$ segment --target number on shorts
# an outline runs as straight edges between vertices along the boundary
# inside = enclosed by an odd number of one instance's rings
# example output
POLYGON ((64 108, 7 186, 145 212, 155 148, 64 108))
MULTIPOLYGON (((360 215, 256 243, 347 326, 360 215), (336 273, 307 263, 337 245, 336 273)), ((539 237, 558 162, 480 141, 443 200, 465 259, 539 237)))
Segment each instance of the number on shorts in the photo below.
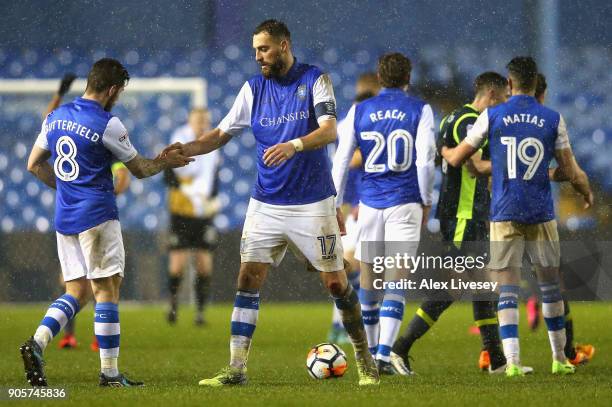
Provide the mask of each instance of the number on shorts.
POLYGON ((77 147, 73 140, 67 136, 61 136, 56 143, 56 149, 57 157, 54 163, 54 174, 61 180, 67 182, 75 180, 79 174, 79 166, 75 159, 77 154, 77 147), (64 168, 64 164, 68 164, 70 170, 66 171, 64 168))
POLYGON ((508 179, 515 179, 517 176, 517 167, 516 160, 517 156, 522 163, 528 166, 523 176, 523 180, 531 180, 535 174, 544 156, 544 147, 541 141, 532 137, 528 137, 520 141, 517 149, 516 137, 501 137, 500 140, 502 144, 507 146, 507 163, 508 179), (532 146, 536 152, 531 156, 527 154, 527 149, 532 146))
POLYGON ((324 259, 330 259, 335 257, 334 253, 336 242, 336 235, 328 235, 326 236, 318 236, 317 238, 320 242, 322 257, 324 259), (329 241, 329 246, 328 244, 329 241))
POLYGON ((391 132, 386 140, 383 134, 375 131, 363 132, 359 134, 363 140, 374 141, 374 146, 366 159, 364 166, 364 171, 372 173, 377 173, 384 172, 386 168, 394 172, 402 172, 407 170, 412 164, 412 154, 414 143, 412 135, 404 129, 396 129, 391 132), (374 164, 379 158, 385 148, 385 143, 387 151, 387 166, 384 164, 374 164), (397 140, 403 140, 403 149, 398 149, 397 140), (402 161, 398 162, 398 155, 402 161))

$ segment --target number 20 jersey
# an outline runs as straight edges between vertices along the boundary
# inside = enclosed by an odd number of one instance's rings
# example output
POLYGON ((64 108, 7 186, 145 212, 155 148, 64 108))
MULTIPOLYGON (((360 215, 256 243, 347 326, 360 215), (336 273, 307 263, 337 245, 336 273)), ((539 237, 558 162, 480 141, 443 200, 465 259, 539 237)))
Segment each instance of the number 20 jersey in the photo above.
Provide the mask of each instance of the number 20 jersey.
POLYGON ((100 104, 92 100, 77 97, 73 102, 63 105, 48 115, 42 126, 41 132, 36 141, 36 145, 51 152, 51 164, 56 177, 56 187, 55 228, 60 234, 71 235, 80 233, 106 221, 118 218, 111 167, 116 160, 126 162, 134 158, 137 154, 128 137, 127 131, 119 119, 104 110, 100 104))
POLYGON ((555 149, 570 148, 565 123, 560 114, 538 103, 534 97, 526 95, 515 95, 505 103, 488 109, 483 112, 468 135, 468 143, 472 132, 483 134, 488 131, 489 144, 492 166, 492 186, 491 221, 513 221, 524 224, 544 223, 555 218, 554 208, 548 172, 549 165, 554 156, 555 149))
POLYGON ((417 170, 417 159, 425 159, 425 157, 417 157, 417 133, 423 132, 422 127, 425 120, 421 121, 426 111, 431 122, 427 127, 433 141, 433 117, 431 109, 424 101, 407 94, 400 88, 385 88, 376 96, 365 100, 355 106, 354 126, 356 139, 364 160, 364 170, 359 194, 361 202, 373 208, 382 209, 408 203, 422 203, 417 170))

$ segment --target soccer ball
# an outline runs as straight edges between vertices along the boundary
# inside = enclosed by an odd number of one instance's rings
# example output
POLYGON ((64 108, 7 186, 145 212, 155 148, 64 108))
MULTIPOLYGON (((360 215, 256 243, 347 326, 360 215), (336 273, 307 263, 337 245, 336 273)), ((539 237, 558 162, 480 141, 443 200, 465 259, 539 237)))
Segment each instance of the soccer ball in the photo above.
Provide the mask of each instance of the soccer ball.
POLYGON ((308 353, 306 361, 306 367, 310 376, 315 379, 325 379, 342 377, 348 368, 346 355, 344 352, 338 345, 329 343, 322 343, 313 347, 308 353))

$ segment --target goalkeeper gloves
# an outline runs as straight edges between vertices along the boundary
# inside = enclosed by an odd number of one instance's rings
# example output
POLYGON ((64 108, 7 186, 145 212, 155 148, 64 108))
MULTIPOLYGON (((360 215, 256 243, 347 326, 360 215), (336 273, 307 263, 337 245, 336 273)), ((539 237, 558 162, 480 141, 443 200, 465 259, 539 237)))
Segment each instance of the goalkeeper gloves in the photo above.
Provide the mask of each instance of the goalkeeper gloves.
POLYGON ((72 73, 66 73, 62 79, 58 91, 59 96, 62 97, 70 90, 72 84, 76 78, 76 75, 72 73))

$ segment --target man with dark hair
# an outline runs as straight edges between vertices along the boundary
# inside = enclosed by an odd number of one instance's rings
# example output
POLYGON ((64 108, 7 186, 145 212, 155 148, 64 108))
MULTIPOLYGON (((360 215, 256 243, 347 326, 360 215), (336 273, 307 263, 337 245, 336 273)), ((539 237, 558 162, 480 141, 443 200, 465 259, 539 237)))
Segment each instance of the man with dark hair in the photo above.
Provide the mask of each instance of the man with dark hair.
POLYGON ((512 96, 507 102, 484 110, 480 115, 464 140, 455 148, 442 147, 442 154, 451 166, 458 167, 487 142, 490 147, 492 167, 492 199, 490 220, 491 258, 488 267, 495 275, 500 287, 498 315, 504 352, 507 361, 506 377, 522 376, 526 372, 521 368, 518 335, 518 297, 523 255, 526 250, 534 266, 542 294, 543 312, 552 351, 552 373, 559 375, 573 374, 576 368, 568 361, 564 350, 566 343, 564 308, 561 294, 559 269, 560 248, 550 184, 550 180, 566 178, 585 201, 585 209, 593 205, 593 197, 587 175, 578 171, 563 117, 558 113, 538 103, 535 97, 537 66, 531 57, 516 57, 508 64, 509 80, 512 96), (559 165, 550 176, 548 167, 554 157, 559 165))
POLYGON ((57 190, 55 217, 58 253, 67 292, 52 303, 34 335, 22 345, 20 349, 28 382, 34 386, 47 386, 44 370, 43 350, 88 301, 91 288, 96 300, 94 329, 100 348, 101 370, 99 378, 99 386, 116 387, 139 386, 143 383, 127 379, 118 369, 120 328, 118 304, 119 290, 124 273, 125 257, 111 170, 112 163, 117 159, 125 163, 132 174, 139 178, 149 177, 167 168, 184 166, 192 160, 174 151, 161 158, 147 159, 139 155, 129 140, 127 131, 119 119, 109 113, 130 79, 128 73, 117 60, 106 58, 95 63, 90 72, 85 94, 71 103, 61 106, 47 115, 28 159, 27 169, 49 187, 57 190), (47 161, 51 158, 53 166, 47 161))
POLYGON ((195 141, 185 144, 175 143, 164 151, 178 150, 189 156, 209 153, 221 147, 245 128, 251 127, 257 143, 258 175, 246 215, 241 244, 241 262, 231 326, 230 353, 230 364, 212 378, 201 380, 198 384, 212 387, 247 384, 247 360, 258 317, 260 291, 271 265, 279 266, 289 246, 300 258, 306 259, 309 270, 318 271, 324 285, 333 298, 342 316, 342 321, 354 347, 360 385, 375 385, 380 382, 374 361, 368 350, 357 294, 347 281, 339 226, 334 205, 335 192, 325 147, 336 140, 336 122, 335 99, 330 77, 314 66, 298 62, 292 52, 289 32, 285 24, 276 20, 267 20, 258 26, 253 35, 255 58, 261 68, 261 74, 251 78, 243 85, 230 111, 217 127, 195 141))
POLYGON ((538 71, 536 62, 533 58, 520 56, 512 59, 507 65, 509 79, 513 84, 513 88, 523 92, 531 92, 536 89, 538 71))
MULTIPOLYGON (((435 217, 439 219, 442 238, 449 256, 479 256, 486 255, 488 243, 488 218, 490 201, 487 177, 474 177, 467 165, 457 168, 448 165, 443 160, 441 189, 435 217)), ((455 147, 466 137, 468 129, 472 127, 479 113, 506 100, 508 82, 505 77, 495 72, 484 72, 474 79, 474 98, 471 104, 464 105, 442 119, 438 141, 439 146, 455 147)), ((501 345, 494 301, 475 293, 473 297, 473 316, 481 336, 483 349, 479 363, 479 367, 492 373, 503 373, 506 362, 501 345)), ((405 332, 394 344, 393 352, 401 356, 405 364, 409 366, 409 353, 413 344, 429 330, 442 314, 454 301, 451 296, 441 291, 429 293, 431 298, 421 304, 405 332)), ((484 146, 479 153, 483 160, 489 160, 488 146, 484 146)), ((473 157, 475 166, 483 165, 480 158, 473 157)))
MULTIPOLYGON (((110 168, 113 176, 114 190, 115 195, 119 195, 126 191, 130 183, 130 179, 129 172, 125 166, 121 161, 115 161, 110 168)), ((61 80, 59 88, 48 105, 43 117, 45 117, 54 110, 59 107, 64 96, 70 91, 72 84, 76 78, 76 75, 72 73, 66 73, 61 80)), ((64 328, 64 336, 59 340, 58 345, 60 349, 68 349, 75 348, 77 344, 75 333, 76 317, 69 320, 64 328)), ((89 349, 99 353, 99 347, 95 335, 89 349)), ((66 285, 62 277, 61 282, 63 287, 66 285)))
POLYGON ((406 93, 410 80, 410 60, 398 52, 381 56, 378 65, 378 78, 383 88, 378 95, 353 106, 347 116, 348 134, 340 140, 333 167, 333 175, 338 195, 337 205, 341 204, 345 186, 349 163, 355 149, 359 147, 365 162, 360 192, 359 227, 359 242, 354 257, 361 262, 360 298, 370 352, 376 356, 379 372, 385 374, 411 375, 411 371, 403 364, 394 362, 398 357, 390 351, 400 329, 403 316, 406 290, 387 288, 377 283, 403 281, 408 275, 409 269, 400 266, 388 267, 378 279, 374 267, 375 259, 385 256, 407 255, 414 258, 420 238, 421 225, 426 222, 432 198, 434 174, 435 140, 432 107, 421 100, 406 93), (388 242, 404 242, 401 248, 388 242))
POLYGON ((402 88, 408 84, 410 80, 411 68, 412 70, 411 62, 408 58, 400 53, 390 53, 384 55, 379 59, 377 68, 378 72, 379 81, 382 87, 387 88, 402 88))

